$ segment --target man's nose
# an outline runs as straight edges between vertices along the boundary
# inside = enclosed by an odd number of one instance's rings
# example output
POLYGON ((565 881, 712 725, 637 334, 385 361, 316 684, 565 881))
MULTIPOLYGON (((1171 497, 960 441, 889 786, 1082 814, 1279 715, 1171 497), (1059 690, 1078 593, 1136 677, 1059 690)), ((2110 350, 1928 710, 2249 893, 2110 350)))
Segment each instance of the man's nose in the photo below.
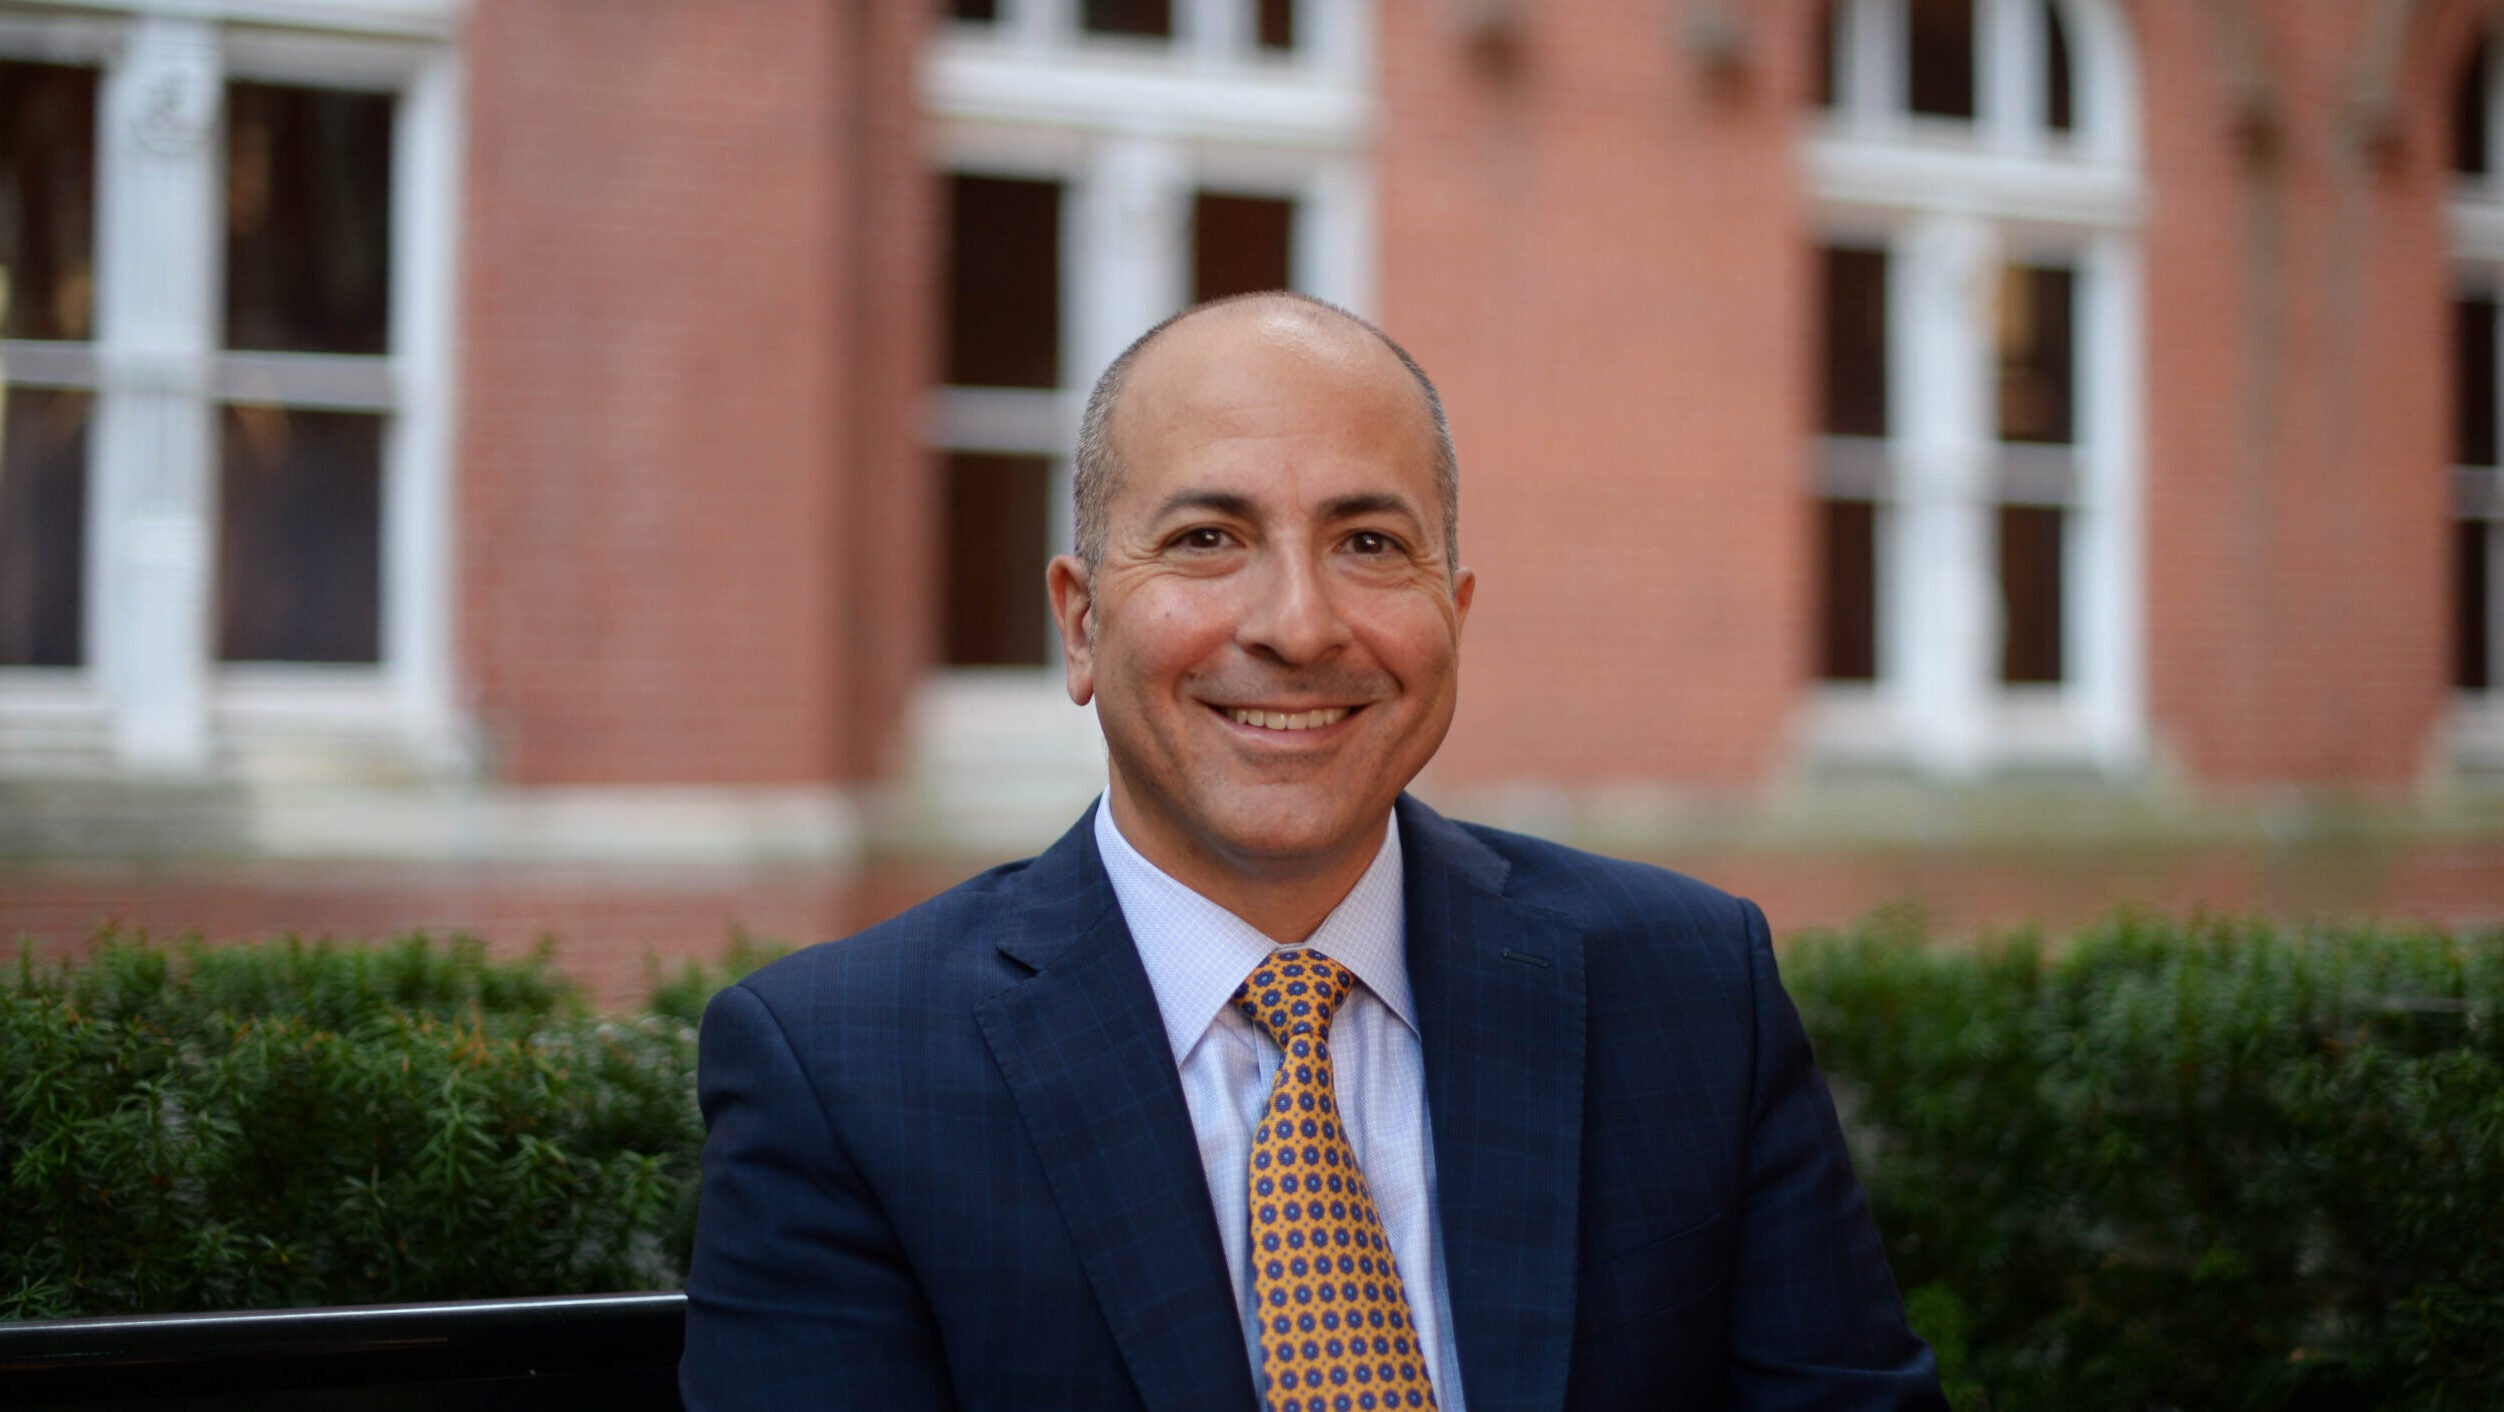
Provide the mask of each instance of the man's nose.
POLYGON ((1250 586, 1251 599, 1242 618, 1237 640, 1247 650, 1291 664, 1304 664, 1324 658, 1350 641, 1353 636, 1319 557, 1305 550, 1280 550, 1266 556, 1263 568, 1250 586))

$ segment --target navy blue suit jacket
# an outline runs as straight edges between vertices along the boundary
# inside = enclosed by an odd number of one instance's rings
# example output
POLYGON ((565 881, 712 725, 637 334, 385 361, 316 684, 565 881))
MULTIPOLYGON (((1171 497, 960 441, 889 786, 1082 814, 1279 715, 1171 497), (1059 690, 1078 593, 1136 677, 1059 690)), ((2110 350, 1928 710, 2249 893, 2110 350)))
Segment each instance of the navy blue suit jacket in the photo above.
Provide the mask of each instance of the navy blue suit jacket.
MULTIPOLYGON (((700 1098, 709 1128, 681 1378, 689 1407, 1256 1409, 1255 1385, 1185 1100, 1152 991, 1084 819, 1042 857, 988 873, 856 937, 789 956, 715 997, 701 1027, 700 1098)), ((1401 800, 1410 971, 1423 1047, 1452 1310, 1466 1401, 1475 1412, 1573 1407, 1899 1408, 1940 1406, 1928 1350, 1912 1337, 1757 908, 1681 876, 1445 819, 1401 800)))

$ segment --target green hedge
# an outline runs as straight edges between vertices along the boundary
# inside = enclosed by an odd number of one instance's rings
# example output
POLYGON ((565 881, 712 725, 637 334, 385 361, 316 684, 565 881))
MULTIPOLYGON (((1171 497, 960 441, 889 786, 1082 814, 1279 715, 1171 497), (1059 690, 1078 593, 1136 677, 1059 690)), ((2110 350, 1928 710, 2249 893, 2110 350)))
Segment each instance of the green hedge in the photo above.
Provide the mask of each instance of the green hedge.
POLYGON ((2504 1408, 2504 939, 2369 929, 2276 932, 2255 923, 2115 918, 2050 955, 2031 938, 1965 952, 1926 947, 1916 928, 1881 919, 1848 936, 1803 939, 1784 968, 1852 1129, 1860 1169, 1917 1327, 1935 1343, 1959 1408, 2504 1408))
MULTIPOLYGON (((2056 950, 2024 938, 1971 950, 1935 946, 1904 921, 1881 918, 1848 935, 1804 938, 1785 953, 1785 973, 1844 1106, 1861 1171, 1917 1325, 1934 1343, 1961 1409, 2504 1407, 2504 939, 2365 929, 2278 932, 2246 922, 2116 919, 2056 950)), ((678 1282, 691 1232, 699 1129, 692 1103, 693 1023, 713 988, 766 953, 745 947, 718 967, 682 967, 636 1016, 595 1017, 542 957, 494 963, 475 942, 161 948, 106 938, 83 963, 0 971, 0 1316, 662 1288, 678 1282)))
POLYGON ((678 1283, 691 1235, 700 1126, 692 1103, 693 1015, 717 978, 691 969, 661 991, 652 1014, 597 1018, 542 957, 495 963, 476 942, 409 939, 381 948, 303 943, 165 949, 106 937, 80 966, 39 966, 23 955, 0 989, 0 1316, 343 1303, 670 1287, 678 1283))

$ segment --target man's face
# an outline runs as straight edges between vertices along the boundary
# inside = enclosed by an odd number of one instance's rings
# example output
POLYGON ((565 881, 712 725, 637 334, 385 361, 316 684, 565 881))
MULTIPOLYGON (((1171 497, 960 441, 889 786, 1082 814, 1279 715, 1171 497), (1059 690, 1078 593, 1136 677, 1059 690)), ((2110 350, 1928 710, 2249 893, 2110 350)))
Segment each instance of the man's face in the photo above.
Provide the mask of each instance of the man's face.
POLYGON ((1056 560, 1050 582, 1073 700, 1094 700, 1108 745, 1115 818, 1134 847, 1187 883, 1248 882, 1345 870, 1371 860, 1392 802, 1440 745, 1454 712, 1458 640, 1475 581, 1446 562, 1430 420, 1414 383, 1389 351, 1364 331, 1265 305, 1205 313, 1167 331, 1133 366, 1113 432, 1123 476, 1109 507, 1105 550, 1091 577, 1076 559, 1056 560))

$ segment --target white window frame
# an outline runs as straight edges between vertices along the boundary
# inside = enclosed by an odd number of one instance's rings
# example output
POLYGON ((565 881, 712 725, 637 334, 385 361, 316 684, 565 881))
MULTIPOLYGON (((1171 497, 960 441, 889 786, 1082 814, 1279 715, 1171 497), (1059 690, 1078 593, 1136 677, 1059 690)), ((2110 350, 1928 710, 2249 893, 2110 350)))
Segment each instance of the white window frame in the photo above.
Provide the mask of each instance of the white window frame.
MULTIPOLYGON (((2453 295, 2483 294, 2504 303, 2504 150, 2496 144, 2504 128, 2504 44, 2486 43, 2470 62, 2485 61, 2488 172, 2482 176, 2454 175, 2446 212, 2454 270, 2453 295)), ((2504 575, 2495 571, 2504 568, 2504 469, 2452 466, 2445 540, 2447 561, 2453 545, 2453 527, 2465 519, 2487 522, 2489 566, 2488 601, 2490 681, 2504 668, 2504 575)), ((2482 691, 2452 688, 2447 735, 2454 763, 2484 770, 2504 769, 2504 683, 2482 691)), ((2451 602, 2451 576, 2447 571, 2444 603, 2451 602)), ((2504 317, 2498 317, 2499 341, 2504 341, 2504 317)), ((2451 676, 2448 634, 2445 680, 2451 676)))
MULTIPOLYGON (((1804 738, 1814 760, 1907 767, 1949 779, 2030 766, 2124 773, 2144 760, 2141 448, 2141 312, 2138 90, 2132 46, 2118 6, 2107 0, 2058 0, 2072 64, 2072 128, 2049 127, 2039 0, 1976 0, 1977 112, 1973 120, 1933 118, 1906 110, 1905 0, 1839 0, 1832 107, 1812 116, 1801 148, 1820 244, 1885 249, 1889 258, 1889 437, 1877 458, 1878 535, 1878 679, 1873 683, 1818 682, 1805 704, 1804 738), (1998 681, 2000 642, 1995 541, 1999 494, 1992 306, 2001 268, 2013 264, 2062 266, 2076 271, 2074 319, 2077 424, 2075 489, 2064 507, 2063 682, 2007 686, 1998 681)), ((1821 467, 1849 460, 1820 453, 1818 497, 1842 488, 1821 467)))
POLYGON ((98 67, 96 260, 97 316, 92 341, 78 346, 13 341, 2 348, 13 382, 90 390, 83 665, 73 668, 0 668, 0 773, 95 773, 370 779, 460 772, 468 756, 451 702, 453 329, 460 142, 457 0, 133 0, 0 15, 0 55, 98 67), (380 357, 235 352, 223 350, 224 94, 236 79, 393 94, 390 346, 380 357), (219 663, 212 627, 221 405, 243 399, 383 415, 379 659, 374 665, 219 663))
MULTIPOLYGON (((997 21, 943 24, 924 54, 920 91, 934 128, 934 165, 944 174, 1055 181, 1061 184, 1061 387, 1048 390, 935 388, 923 419, 929 449, 1051 457, 1052 544, 1058 553, 1071 544, 1069 454, 1087 389, 1132 338, 1189 301, 1191 203, 1196 190, 1292 199, 1291 265, 1298 288, 1365 314, 1373 308, 1371 0, 1297 0, 1295 51, 1263 51, 1254 43, 1252 0, 1175 0, 1175 36, 1165 41, 1087 34, 1078 27, 1078 0, 1002 0, 997 21)), ((1056 642, 1044 667, 943 667, 924 683, 913 711, 908 777, 918 805, 950 839, 979 846, 1022 847, 1058 828, 1105 780, 1102 743, 1091 713, 1069 707, 1056 642)))

